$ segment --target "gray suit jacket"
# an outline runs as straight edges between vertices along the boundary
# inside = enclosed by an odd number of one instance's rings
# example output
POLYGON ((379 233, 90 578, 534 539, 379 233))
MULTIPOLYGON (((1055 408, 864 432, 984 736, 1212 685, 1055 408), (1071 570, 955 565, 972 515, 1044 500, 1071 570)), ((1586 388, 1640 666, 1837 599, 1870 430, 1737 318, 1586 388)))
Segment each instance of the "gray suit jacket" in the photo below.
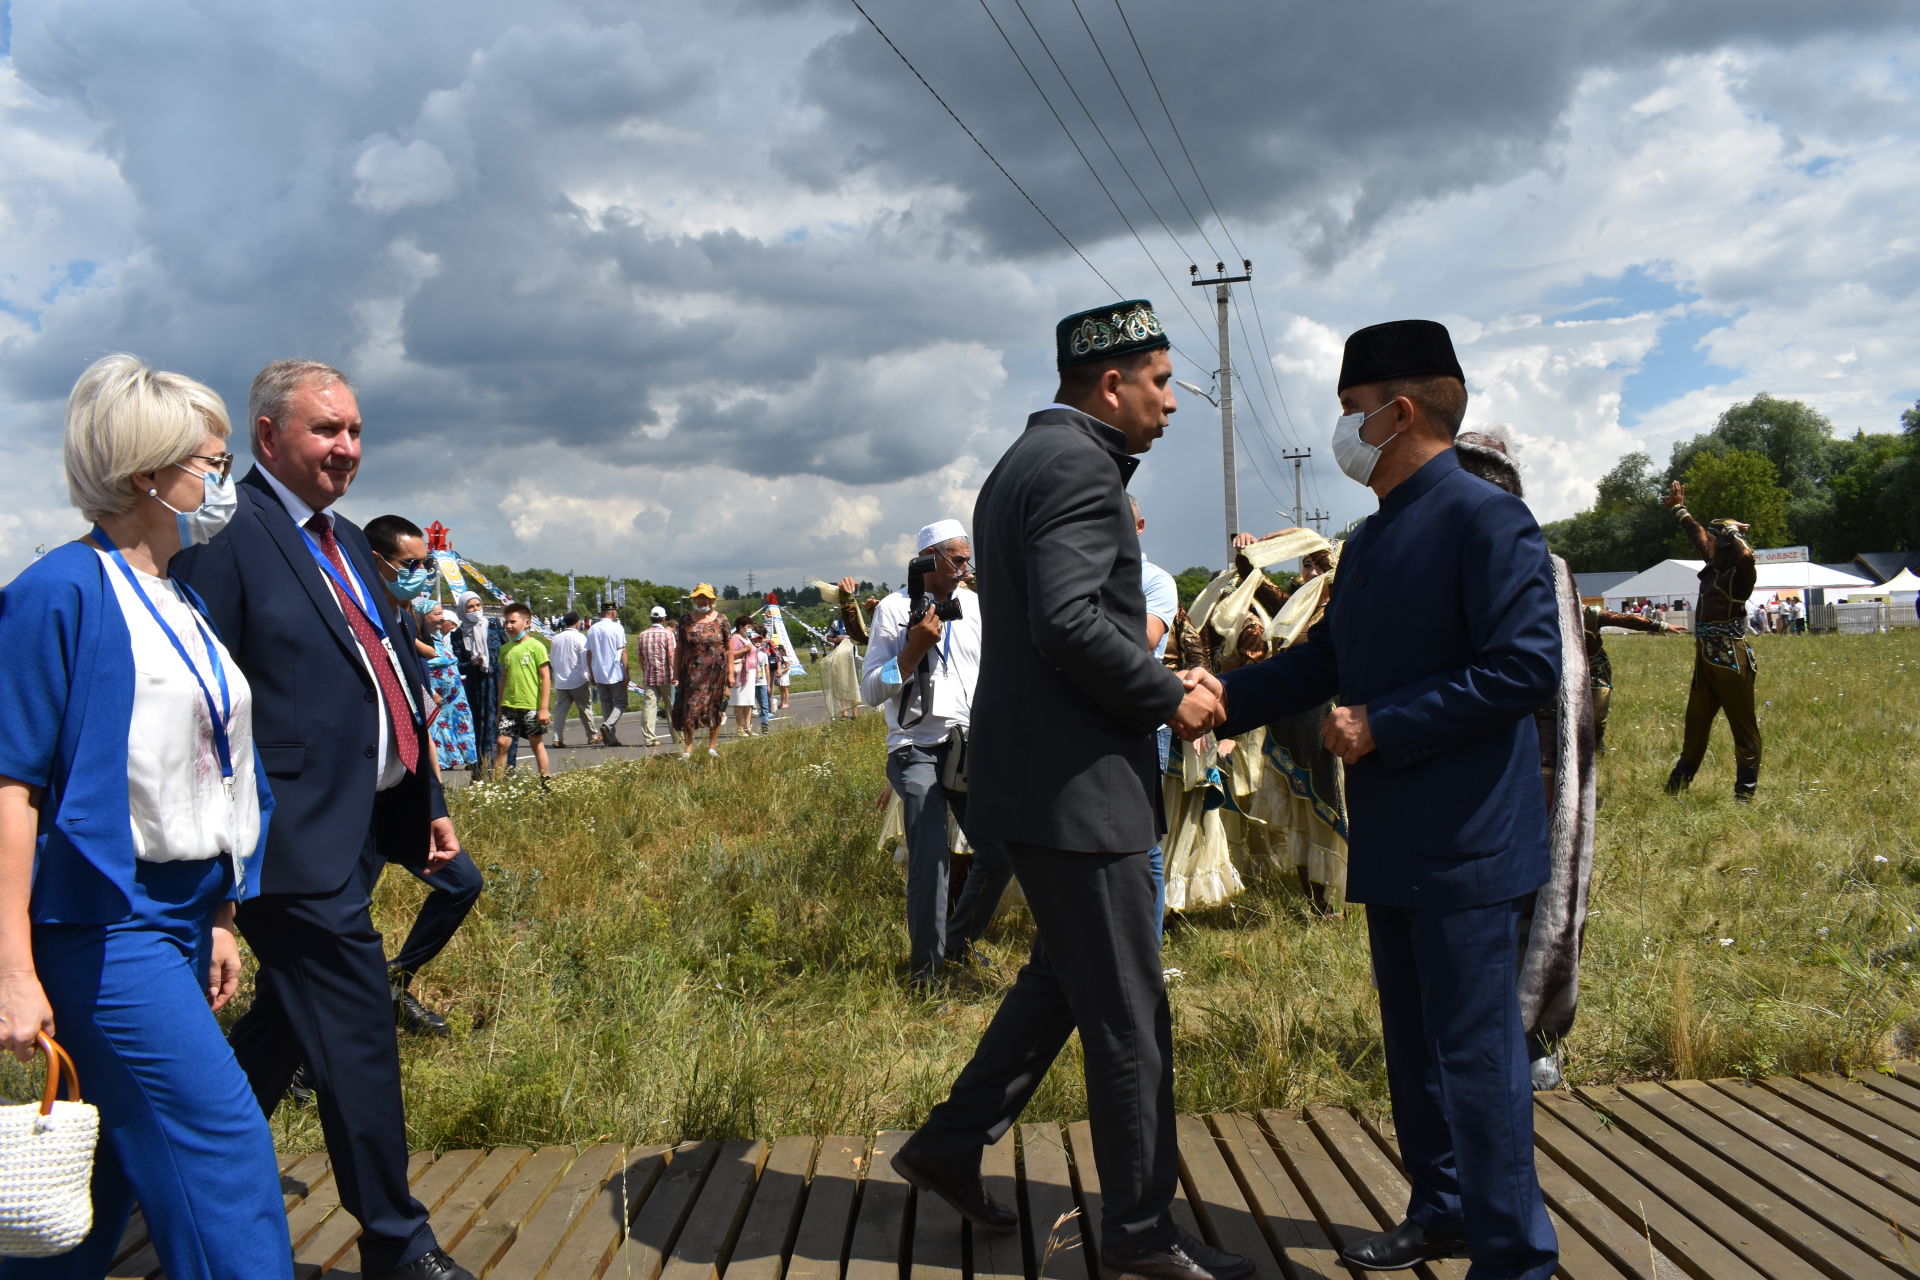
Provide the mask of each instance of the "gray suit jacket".
POLYGON ((1169 718, 1184 694, 1178 678, 1155 660, 1146 642, 1140 549, 1124 487, 1137 465, 1119 431, 1077 411, 1053 407, 1030 416, 1026 430, 1000 460, 980 491, 973 518, 982 616, 982 662, 972 707, 968 824, 990 838, 1069 850, 1112 853, 1145 851, 1158 841, 1162 828, 1154 729, 1169 718))

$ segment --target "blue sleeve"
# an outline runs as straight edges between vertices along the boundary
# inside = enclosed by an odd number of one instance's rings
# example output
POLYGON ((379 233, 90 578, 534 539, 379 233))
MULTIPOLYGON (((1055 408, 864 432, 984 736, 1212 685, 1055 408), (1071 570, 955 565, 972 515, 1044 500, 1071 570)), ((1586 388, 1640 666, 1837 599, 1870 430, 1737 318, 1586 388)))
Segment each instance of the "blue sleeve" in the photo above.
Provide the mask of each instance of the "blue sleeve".
POLYGON ((1159 619, 1170 628, 1178 608, 1178 594, 1175 580, 1163 570, 1150 571, 1143 576, 1146 615, 1159 619))
POLYGON ((1228 738, 1324 703, 1335 695, 1338 685, 1338 666, 1328 621, 1339 603, 1337 590, 1329 603, 1326 615, 1296 644, 1261 661, 1229 671, 1219 677, 1225 689, 1227 720, 1216 733, 1228 738))
POLYGON ((8 732, 0 735, 0 775, 44 789, 52 780, 70 687, 78 674, 75 670, 82 600, 79 586, 42 566, 30 570, 0 592, 0 651, 10 656, 0 667, 0 710, 9 724, 8 732))
POLYGON ((1368 702, 1369 727, 1384 767, 1395 770, 1437 756, 1451 746, 1487 737, 1538 709, 1553 697, 1560 677, 1560 636, 1551 567, 1543 534, 1521 501, 1502 496, 1480 507, 1459 531, 1462 563, 1460 607, 1473 655, 1465 666, 1445 670, 1368 702))

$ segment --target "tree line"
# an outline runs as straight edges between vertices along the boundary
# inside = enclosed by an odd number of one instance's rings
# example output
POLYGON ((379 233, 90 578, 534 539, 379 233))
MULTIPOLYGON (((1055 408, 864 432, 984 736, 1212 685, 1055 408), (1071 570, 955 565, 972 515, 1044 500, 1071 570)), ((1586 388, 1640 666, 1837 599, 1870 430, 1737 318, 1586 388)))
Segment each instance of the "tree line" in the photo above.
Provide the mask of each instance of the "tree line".
POLYGON ((1672 480, 1686 485, 1689 509, 1702 521, 1730 517, 1750 524, 1749 539, 1755 547, 1807 545, 1815 562, 1842 563, 1863 552, 1920 549, 1920 401, 1902 414, 1899 432, 1835 438, 1830 421, 1809 404, 1762 394, 1724 411, 1713 429, 1673 446, 1667 467, 1657 470, 1646 452, 1630 452, 1599 481, 1593 508, 1543 527, 1550 547, 1576 572, 1642 570, 1665 558, 1687 558, 1694 555, 1662 501, 1672 480))

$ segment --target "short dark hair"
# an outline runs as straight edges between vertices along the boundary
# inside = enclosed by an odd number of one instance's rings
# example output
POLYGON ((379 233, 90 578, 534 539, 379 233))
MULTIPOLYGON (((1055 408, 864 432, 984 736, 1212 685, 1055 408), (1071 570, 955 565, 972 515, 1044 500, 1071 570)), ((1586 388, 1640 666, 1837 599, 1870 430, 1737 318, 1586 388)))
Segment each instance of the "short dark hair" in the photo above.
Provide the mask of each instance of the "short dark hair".
POLYGON ((570 610, 563 615, 561 622, 562 628, 570 628, 576 625, 583 620, 581 615, 576 611, 570 610))
POLYGON ((517 615, 525 616, 530 621, 532 617, 531 608, 523 602, 516 601, 505 606, 503 610, 503 617, 517 615))
POLYGON ((363 526, 363 532, 373 550, 384 557, 390 558, 397 551, 400 540, 407 537, 425 538, 422 529, 406 517, 395 514, 386 514, 374 518, 363 526))
POLYGON ((1116 369, 1121 373, 1123 381, 1131 381, 1138 376, 1155 354, 1166 348, 1155 348, 1146 350, 1138 350, 1107 360, 1098 360, 1070 366, 1059 373, 1059 397, 1062 403, 1073 403, 1086 397, 1097 387, 1103 374, 1110 369, 1116 369))
POLYGON ((749 613, 743 613, 734 618, 734 627, 739 628, 751 626, 753 621, 753 615, 749 613))
POLYGON ((1463 382, 1448 375, 1432 375, 1388 380, 1378 383, 1382 403, 1402 395, 1420 406, 1430 420, 1451 438, 1458 434, 1468 402, 1468 394, 1463 382))

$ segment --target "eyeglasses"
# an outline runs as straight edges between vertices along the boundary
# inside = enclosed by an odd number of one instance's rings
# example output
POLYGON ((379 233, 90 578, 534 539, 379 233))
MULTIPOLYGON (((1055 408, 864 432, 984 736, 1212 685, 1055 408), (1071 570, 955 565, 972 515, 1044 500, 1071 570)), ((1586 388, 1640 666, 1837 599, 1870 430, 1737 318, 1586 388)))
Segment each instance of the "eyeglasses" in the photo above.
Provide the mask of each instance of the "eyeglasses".
POLYGON ((205 461, 212 465, 214 473, 224 479, 230 476, 233 464, 234 456, 231 452, 215 455, 187 455, 187 459, 205 461))
POLYGON ((432 556, 425 556, 394 560, 388 558, 383 555, 381 559, 398 570, 406 570, 423 569, 432 567, 433 561, 432 556))

